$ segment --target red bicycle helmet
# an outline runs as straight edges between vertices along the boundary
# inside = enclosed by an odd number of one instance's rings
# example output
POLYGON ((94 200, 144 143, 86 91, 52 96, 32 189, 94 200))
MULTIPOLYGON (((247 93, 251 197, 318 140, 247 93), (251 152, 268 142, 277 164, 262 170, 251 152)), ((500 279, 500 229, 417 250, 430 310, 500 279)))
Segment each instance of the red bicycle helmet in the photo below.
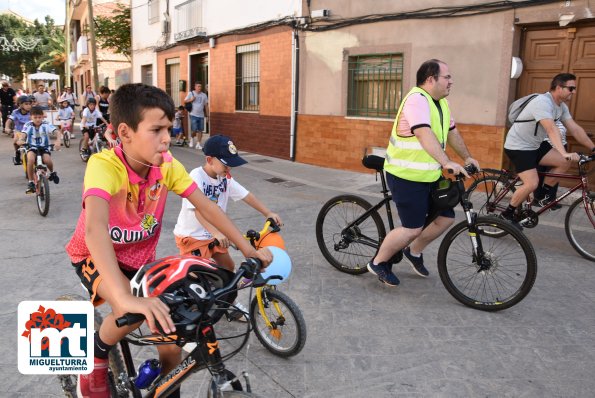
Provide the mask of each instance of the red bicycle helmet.
POLYGON ((228 285, 234 277, 234 273, 218 266, 215 262, 208 259, 191 256, 178 255, 166 257, 145 265, 140 269, 131 281, 132 294, 138 297, 155 297, 161 295, 172 295, 183 299, 192 298, 172 309, 172 319, 178 331, 186 331, 190 335, 194 333, 196 322, 207 311, 213 322, 217 322, 235 299, 237 292, 232 292, 208 307, 210 301, 209 292, 228 285))

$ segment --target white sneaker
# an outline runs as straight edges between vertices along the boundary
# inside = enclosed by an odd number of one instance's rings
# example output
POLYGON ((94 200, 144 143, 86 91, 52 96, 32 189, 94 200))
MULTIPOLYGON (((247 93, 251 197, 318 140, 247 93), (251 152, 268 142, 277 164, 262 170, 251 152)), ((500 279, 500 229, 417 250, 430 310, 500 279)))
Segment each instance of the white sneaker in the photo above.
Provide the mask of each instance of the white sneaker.
POLYGON ((196 148, 198 150, 202 150, 203 147, 202 146, 199 141, 198 143, 197 141, 195 149, 196 148))
POLYGON ((228 315, 231 321, 247 322, 250 320, 249 313, 248 309, 242 304, 236 300, 230 308, 228 315))
POLYGON ((191 138, 189 143, 189 147, 191 148, 194 147, 194 138, 191 138))

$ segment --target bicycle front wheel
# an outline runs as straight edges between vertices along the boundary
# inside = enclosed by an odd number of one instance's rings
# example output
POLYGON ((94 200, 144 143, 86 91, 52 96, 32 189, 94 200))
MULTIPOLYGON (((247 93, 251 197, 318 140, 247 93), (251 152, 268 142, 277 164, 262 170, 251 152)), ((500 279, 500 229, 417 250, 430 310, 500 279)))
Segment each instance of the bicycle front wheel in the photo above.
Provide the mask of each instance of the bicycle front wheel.
POLYGON ((376 211, 372 211, 362 222, 349 228, 347 226, 368 211, 372 206, 368 201, 353 195, 341 195, 330 199, 321 209, 316 220, 316 236, 318 245, 323 255, 328 262, 341 272, 358 275, 368 271, 366 265, 376 254, 380 245, 386 234, 384 224, 380 215, 376 211))
POLYGON ((565 223, 565 231, 568 239, 575 250, 583 257, 591 261, 595 261, 595 227, 591 220, 595 221, 595 193, 590 193, 585 204, 582 197, 576 200, 569 208, 566 214, 565 223))
POLYGON ((79 142, 79 154, 80 156, 82 161, 86 163, 88 160, 90 156, 90 151, 89 149, 85 150, 83 147, 83 140, 81 137, 81 139, 79 142))
MULTIPOLYGON (((488 169, 484 177, 475 180, 471 186, 467 189, 468 199, 472 203, 475 210, 479 215, 484 216, 492 214, 498 214, 506 208, 512 196, 516 189, 514 185, 511 185, 509 190, 503 198, 496 200, 501 194, 508 184, 509 180, 505 178, 502 171, 496 170, 488 169)), ((496 237, 504 236, 505 232, 485 227, 487 228, 484 231, 486 235, 490 235, 496 237)))
MULTIPOLYGON (((110 350, 109 357, 109 366, 108 373, 110 392, 112 398, 129 398, 128 389, 123 383, 128 382, 127 374, 119 347, 115 346, 110 350)), ((58 378, 64 394, 69 398, 77 398, 77 375, 59 375, 58 378)), ((78 295, 73 294, 61 295, 55 300, 60 301, 89 301, 78 295)), ((94 312, 94 324, 95 330, 99 330, 100 325, 103 321, 101 314, 95 309, 94 312)))
POLYGON ((478 217, 476 223, 479 232, 475 237, 483 248, 483 258, 479 259, 474 253, 471 239, 475 236, 469 233, 468 226, 466 221, 457 224, 446 234, 440 246, 438 256, 438 270, 442 282, 451 295, 466 306, 485 311, 498 311, 514 306, 522 300, 530 291, 536 279, 537 261, 534 250, 528 238, 509 223, 494 217, 478 217), (494 231, 498 237, 485 233, 486 230, 494 231))
POLYGON ((298 354, 303 348, 305 344, 307 335, 306 324, 300 309, 287 295, 275 289, 266 287, 262 289, 263 313, 259 310, 257 297, 253 298, 250 307, 251 322, 255 333, 258 339, 263 345, 267 349, 274 354, 281 357, 289 357, 298 354), (271 324, 268 326, 266 320, 271 324))
POLYGON ((63 134, 63 142, 65 147, 68 148, 70 147, 70 133, 67 131, 66 130, 63 134))
POLYGON ((38 178, 36 190, 36 197, 37 205, 39 212, 42 216, 46 216, 49 212, 50 200, 50 191, 48 179, 45 175, 38 175, 38 178))

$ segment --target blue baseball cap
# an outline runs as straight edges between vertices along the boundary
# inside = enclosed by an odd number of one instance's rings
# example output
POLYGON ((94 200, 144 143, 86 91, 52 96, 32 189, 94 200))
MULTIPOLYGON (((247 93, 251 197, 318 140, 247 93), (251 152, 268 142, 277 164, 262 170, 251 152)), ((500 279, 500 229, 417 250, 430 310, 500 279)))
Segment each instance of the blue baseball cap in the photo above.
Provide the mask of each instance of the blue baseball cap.
POLYGON ((247 163, 247 161, 240 157, 236 147, 230 137, 223 135, 213 135, 205 143, 203 147, 203 153, 207 156, 211 156, 216 158, 229 167, 236 167, 247 163))

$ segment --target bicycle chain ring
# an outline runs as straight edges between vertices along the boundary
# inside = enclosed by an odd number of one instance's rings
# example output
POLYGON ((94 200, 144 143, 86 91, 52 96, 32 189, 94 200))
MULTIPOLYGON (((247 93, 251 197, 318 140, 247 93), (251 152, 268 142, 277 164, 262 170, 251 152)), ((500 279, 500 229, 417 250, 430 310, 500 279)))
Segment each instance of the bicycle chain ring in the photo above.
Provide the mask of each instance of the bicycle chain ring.
POLYGON ((519 214, 519 221, 521 225, 522 226, 526 228, 534 228, 538 225, 539 221, 539 218, 538 214, 534 211, 530 209, 523 209, 519 214))

